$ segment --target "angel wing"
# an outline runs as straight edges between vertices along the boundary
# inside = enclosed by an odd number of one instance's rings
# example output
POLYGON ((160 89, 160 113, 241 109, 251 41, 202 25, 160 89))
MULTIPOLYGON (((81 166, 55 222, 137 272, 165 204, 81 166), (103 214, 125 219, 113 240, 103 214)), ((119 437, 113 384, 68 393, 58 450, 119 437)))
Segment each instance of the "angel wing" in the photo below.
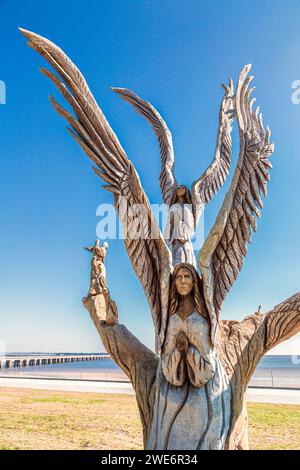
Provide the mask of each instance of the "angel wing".
POLYGON ((146 118, 152 127, 158 139, 160 148, 161 162, 160 185, 162 195, 164 203, 170 206, 172 200, 178 184, 174 175, 174 153, 171 133, 162 117, 154 107, 148 102, 138 96, 130 90, 125 88, 112 88, 112 90, 119 94, 122 98, 134 106, 137 112, 146 118))
POLYGON ((269 170, 272 166, 269 159, 274 150, 274 146, 270 141, 270 132, 268 128, 264 131, 261 113, 258 108, 252 112, 252 107, 255 100, 250 98, 253 88, 249 89, 249 84, 253 77, 248 76, 251 65, 246 65, 240 74, 238 82, 236 97, 236 108, 240 140, 240 146, 239 157, 231 185, 215 223, 210 232, 199 254, 198 262, 203 278, 205 300, 211 317, 212 326, 212 341, 215 341, 218 322, 222 304, 242 268, 244 258, 247 252, 247 246, 250 242, 251 230, 256 231, 257 218, 263 205, 261 194, 267 196, 267 183, 270 179, 269 170))
POLYGON ((70 113, 50 97, 52 104, 57 112, 64 117, 70 126, 69 131, 87 155, 98 167, 93 169, 106 183, 105 188, 114 194, 114 203, 120 218, 125 227, 125 246, 134 269, 141 283, 147 298, 151 310, 156 332, 156 343, 158 348, 163 340, 165 331, 168 303, 169 278, 171 269, 171 255, 157 226, 147 197, 143 190, 137 173, 133 165, 127 157, 117 138, 96 102, 82 74, 61 49, 45 38, 34 33, 21 29, 22 34, 30 40, 29 45, 47 60, 47 61, 57 72, 58 76, 45 69, 41 69, 42 73, 52 81, 73 109, 75 116, 70 113), (135 229, 140 230, 137 238, 135 229))
POLYGON ((196 224, 202 212, 204 205, 209 202, 218 191, 224 183, 229 172, 231 160, 231 138, 232 124, 234 117, 234 89, 232 80, 230 78, 228 86, 223 84, 225 92, 221 105, 219 115, 219 126, 215 151, 214 158, 212 162, 201 177, 193 182, 191 192, 194 216, 196 224))

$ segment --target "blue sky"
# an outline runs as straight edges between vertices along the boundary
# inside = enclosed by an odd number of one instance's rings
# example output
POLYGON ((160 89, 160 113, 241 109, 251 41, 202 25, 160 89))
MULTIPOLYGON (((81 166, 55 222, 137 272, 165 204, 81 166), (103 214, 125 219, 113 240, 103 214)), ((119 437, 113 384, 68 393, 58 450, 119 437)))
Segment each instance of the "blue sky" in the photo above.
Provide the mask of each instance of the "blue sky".
MULTIPOLYGON (((0 235, 0 338, 8 350, 96 351, 102 348, 97 334, 81 303, 89 285, 89 256, 82 247, 94 241, 97 222, 96 209, 100 203, 111 201, 111 195, 103 190, 85 155, 67 133, 63 122, 52 109, 48 99, 49 94, 57 95, 52 84, 39 73, 38 67, 46 65, 42 58, 28 47, 16 27, 20 26, 46 36, 63 48, 84 74, 96 98, 130 158, 134 162, 151 202, 160 202, 158 178, 160 169, 158 145, 150 126, 115 94, 110 91, 110 86, 128 87, 154 104, 166 120, 173 134, 177 178, 184 184, 189 184, 202 173, 212 159, 216 139, 218 110, 222 94, 221 84, 231 76, 235 81, 243 64, 252 63, 255 79, 257 103, 261 105, 265 123, 269 123, 276 146, 268 198, 242 272, 224 305, 223 318, 241 319, 262 304, 264 312, 300 289, 300 248, 299 241, 300 219, 299 197, 300 145, 300 106, 292 103, 292 81, 300 79, 300 0, 235 1, 152 0, 130 1, 16 1, 0 1, 1 28, 0 55, 0 80, 6 81, 7 103, 0 106, 0 189, 2 224, 0 235)), ((111 241, 107 264, 109 288, 118 305, 120 320, 147 345, 153 346, 153 329, 147 304, 127 257, 122 241, 111 241)), ((205 211, 205 232, 213 224, 228 185, 226 185, 205 211)), ((280 353, 300 353, 300 337, 277 348, 280 353)), ((238 136, 234 129, 234 163, 237 157, 238 136)))

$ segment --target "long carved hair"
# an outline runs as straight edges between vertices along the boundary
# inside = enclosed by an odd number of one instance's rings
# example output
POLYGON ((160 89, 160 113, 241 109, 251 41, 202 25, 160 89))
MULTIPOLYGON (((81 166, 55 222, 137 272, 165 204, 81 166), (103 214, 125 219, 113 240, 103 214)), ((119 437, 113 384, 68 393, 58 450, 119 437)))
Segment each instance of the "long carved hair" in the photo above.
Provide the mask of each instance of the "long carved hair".
POLYGON ((205 303, 203 289, 203 285, 199 275, 194 266, 188 263, 181 263, 176 265, 173 271, 171 280, 170 293, 170 300, 169 315, 175 314, 178 309, 180 295, 177 290, 175 281, 178 271, 182 268, 188 270, 191 274, 193 281, 193 288, 192 292, 194 297, 194 308, 198 313, 209 321, 210 319, 208 311, 205 303))

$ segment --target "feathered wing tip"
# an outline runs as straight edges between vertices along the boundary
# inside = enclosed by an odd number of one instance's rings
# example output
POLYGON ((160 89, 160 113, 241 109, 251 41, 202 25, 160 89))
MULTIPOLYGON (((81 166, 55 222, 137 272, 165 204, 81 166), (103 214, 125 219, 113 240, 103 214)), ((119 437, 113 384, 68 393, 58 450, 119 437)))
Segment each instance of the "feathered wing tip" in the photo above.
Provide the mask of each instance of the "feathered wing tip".
POLYGON ((246 126, 244 108, 244 104, 246 100, 247 102, 253 90, 254 92, 254 88, 248 89, 250 83, 254 77, 252 76, 248 76, 252 66, 252 64, 247 64, 249 65, 245 65, 239 75, 236 92, 236 96, 242 97, 236 100, 236 113, 238 118, 239 126, 240 130, 244 131, 246 126))
POLYGON ((232 155, 232 142, 231 138, 232 126, 235 115, 235 101, 233 80, 230 77, 228 84, 222 84, 225 93, 222 99, 219 111, 219 122, 215 149, 213 159, 209 166, 199 178, 192 183, 191 193, 192 197, 194 217, 197 224, 203 209, 203 205, 208 204, 218 192, 225 182, 229 173, 232 155))
POLYGON ((160 149, 161 164, 160 183, 161 191, 164 203, 170 205, 178 184, 174 174, 174 153, 171 133, 165 121, 156 109, 147 101, 136 94, 132 91, 126 88, 115 87, 111 87, 112 90, 118 94, 122 98, 134 107, 136 111, 146 119, 150 124, 158 140, 160 149))
POLYGON ((151 103, 144 99, 139 96, 131 90, 127 88, 119 87, 110 87, 112 91, 116 93, 123 99, 134 106, 137 112, 145 116, 150 122, 154 116, 158 119, 162 120, 164 123, 166 125, 158 111, 154 107, 151 103))
MULTIPOLYGON (((52 81, 73 109, 79 122, 75 130, 78 134, 82 142, 86 144, 85 138, 88 134, 92 135, 105 155, 105 159, 113 160, 113 164, 117 163, 114 154, 117 153, 117 159, 122 160, 124 165, 127 165, 128 159, 121 145, 102 112, 88 86, 84 77, 80 71, 65 53, 56 44, 37 34, 27 30, 20 28, 21 33, 30 40, 28 45, 42 56, 51 65, 58 75, 56 75, 42 67, 41 71, 45 75, 52 81)), ((63 108, 56 106, 56 110, 62 111, 63 108)), ((67 118, 67 111, 63 117, 67 118)), ((95 153, 94 147, 91 151, 95 153)), ((92 155, 88 154, 89 158, 92 155)))
POLYGON ((36 34, 30 31, 25 29, 25 28, 18 27, 18 29, 21 33, 22 34, 28 39, 31 41, 31 39, 40 37, 36 34))
POLYGON ((212 331, 212 342, 214 342, 217 335, 219 320, 222 306, 225 299, 242 269, 248 245, 251 241, 252 231, 256 232, 257 220, 260 215, 263 206, 262 197, 267 195, 267 184, 270 179, 269 171, 272 166, 269 159, 274 150, 274 144, 270 142, 270 128, 264 129, 262 115, 259 108, 253 109, 254 101, 251 95, 254 89, 249 87, 251 81, 254 77, 248 75, 252 65, 247 65, 242 70, 238 79, 236 95, 236 109, 240 140, 240 151, 238 160, 231 184, 215 223, 206 239, 198 257, 199 267, 203 277, 204 293, 213 326, 212 331))

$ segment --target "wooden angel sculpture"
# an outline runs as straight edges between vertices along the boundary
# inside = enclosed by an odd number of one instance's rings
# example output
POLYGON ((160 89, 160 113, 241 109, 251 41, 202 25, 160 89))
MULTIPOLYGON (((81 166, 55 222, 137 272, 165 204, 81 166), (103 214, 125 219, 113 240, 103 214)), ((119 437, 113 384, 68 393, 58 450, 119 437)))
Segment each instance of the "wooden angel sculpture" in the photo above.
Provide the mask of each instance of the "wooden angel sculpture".
POLYGON ((200 178, 194 181, 190 190, 183 185, 178 184, 174 172, 174 153, 171 133, 162 117, 151 104, 138 96, 130 90, 125 88, 111 88, 124 99, 134 106, 137 112, 144 116, 152 127, 158 139, 160 148, 161 162, 160 187, 164 203, 169 207, 168 219, 164 234, 167 244, 172 246, 172 261, 174 266, 182 262, 187 262, 196 267, 196 261, 191 240, 194 234, 205 205, 211 200, 224 183, 228 174, 231 160, 231 133, 234 114, 234 96, 233 83, 230 78, 228 86, 223 84, 225 94, 221 103, 219 114, 219 125, 216 146, 213 161, 200 178))
MULTIPOLYGON (((146 216, 143 220, 143 237, 136 238, 130 229, 125 235, 125 248, 146 295, 154 323, 156 342, 156 353, 149 350, 122 325, 118 323, 117 309, 107 292, 85 298, 83 303, 89 311, 106 349, 130 379, 134 388, 143 428, 144 446, 148 449, 242 449, 248 448, 247 425, 247 414, 245 394, 250 378, 262 356, 274 346, 300 331, 300 293, 296 294, 267 313, 257 312, 241 321, 221 321, 220 316, 223 302, 242 268, 252 230, 256 230, 256 222, 262 206, 262 195, 266 195, 270 164, 269 160, 274 148, 270 141, 270 131, 263 128, 262 117, 258 110, 252 110, 249 66, 244 67, 238 79, 235 104, 240 140, 239 157, 230 187, 218 216, 199 254, 199 267, 202 279, 191 263, 182 263, 173 268, 171 252, 158 228, 156 237, 152 237, 151 227, 156 223, 148 200, 135 169, 101 111, 80 72, 62 50, 46 39, 28 31, 20 30, 30 41, 30 46, 43 56, 58 74, 42 69, 43 73, 51 79, 73 109, 75 116, 65 110, 51 97, 52 104, 71 126, 70 133, 97 167, 95 171, 107 184, 107 189, 114 194, 114 203, 122 222, 130 223, 135 218, 135 211, 129 210, 136 205, 143 205, 146 216)), ((210 182, 207 192, 214 191, 214 185, 210 182)))
POLYGON ((107 291, 106 280, 106 270, 104 262, 105 261, 106 253, 108 247, 108 243, 104 242, 102 246, 99 245, 99 240, 96 241, 93 247, 85 247, 85 249, 93 254, 91 262, 91 279, 89 293, 88 295, 95 295, 100 294, 107 291))

